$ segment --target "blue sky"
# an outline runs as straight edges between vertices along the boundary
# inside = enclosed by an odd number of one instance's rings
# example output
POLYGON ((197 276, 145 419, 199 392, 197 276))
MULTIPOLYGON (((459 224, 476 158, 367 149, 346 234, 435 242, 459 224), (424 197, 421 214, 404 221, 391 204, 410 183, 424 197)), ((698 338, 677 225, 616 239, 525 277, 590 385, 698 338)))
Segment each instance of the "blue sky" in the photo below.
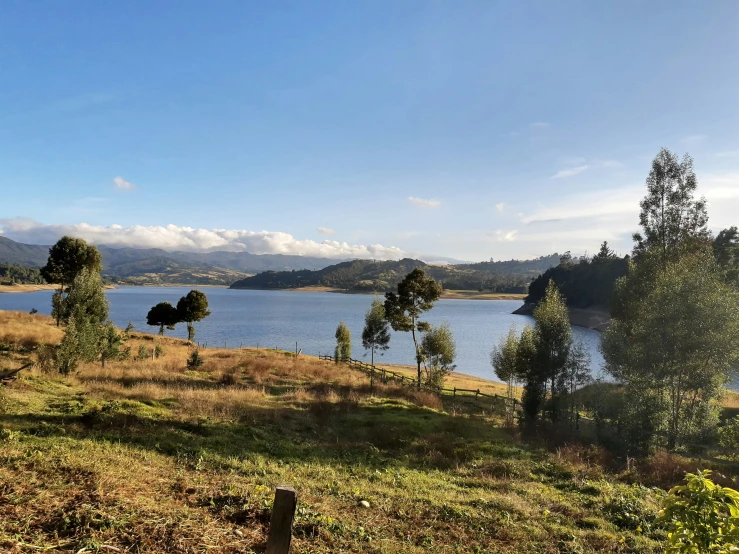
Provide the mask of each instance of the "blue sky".
POLYGON ((224 2, 4 2, 0 27, 0 226, 7 237, 42 243, 66 232, 98 242, 172 248, 245 248, 256 253, 292 253, 335 257, 420 255, 471 260, 539 256, 555 251, 592 252, 606 239, 622 252, 629 251, 650 162, 661 146, 692 154, 714 230, 739 223, 739 5, 735 2, 498 2, 488 1, 224 2))

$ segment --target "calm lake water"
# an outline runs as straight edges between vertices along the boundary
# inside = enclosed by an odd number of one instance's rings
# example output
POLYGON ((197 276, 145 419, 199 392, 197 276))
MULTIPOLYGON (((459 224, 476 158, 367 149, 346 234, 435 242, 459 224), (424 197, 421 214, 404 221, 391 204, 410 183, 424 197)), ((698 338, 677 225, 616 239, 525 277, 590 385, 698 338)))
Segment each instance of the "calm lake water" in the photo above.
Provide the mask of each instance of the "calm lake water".
MULTIPOLYGON (((211 316, 196 324, 196 341, 213 346, 235 348, 244 345, 294 350, 296 344, 305 354, 333 353, 335 329, 341 319, 351 330, 353 341, 352 357, 361 359, 366 354, 361 345, 364 316, 372 301, 372 295, 243 290, 220 288, 202 288, 208 297, 211 316)), ((495 379, 489 360, 489 352, 513 324, 520 330, 534 318, 510 314, 522 304, 519 300, 439 300, 424 319, 433 324, 447 322, 453 331, 457 345, 457 371, 489 379, 495 379)), ((189 291, 191 287, 123 287, 107 291, 112 321, 119 327, 125 327, 129 321, 139 330, 155 332, 157 328, 146 326, 147 311, 158 302, 168 301, 175 305, 177 300, 189 291)), ((0 293, 0 309, 28 311, 35 307, 40 313, 49 314, 52 290, 28 293, 0 293)), ((393 333, 389 349, 381 358, 376 355, 375 364, 396 363, 411 364, 415 361, 410 333, 393 333)), ((597 349, 600 339, 598 332, 573 326, 575 338, 583 341, 591 354, 594 377, 599 375, 603 360, 597 349)), ((174 332, 166 331, 167 335, 186 338, 186 325, 180 324, 174 332)))

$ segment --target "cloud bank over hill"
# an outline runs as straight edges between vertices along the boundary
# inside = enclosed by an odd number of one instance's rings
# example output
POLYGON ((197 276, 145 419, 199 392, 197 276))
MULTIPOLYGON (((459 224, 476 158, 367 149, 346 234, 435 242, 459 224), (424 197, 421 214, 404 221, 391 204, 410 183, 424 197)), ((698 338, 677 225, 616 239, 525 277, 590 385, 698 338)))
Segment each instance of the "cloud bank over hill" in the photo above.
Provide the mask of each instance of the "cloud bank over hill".
POLYGON ((223 250, 239 252, 244 251, 254 254, 281 254, 340 259, 354 258, 396 260, 404 257, 408 254, 399 248, 377 244, 365 245, 351 245, 345 242, 326 240, 319 242, 312 240, 300 240, 287 233, 282 232, 217 229, 199 229, 174 225, 158 226, 136 226, 124 227, 120 225, 98 226, 84 223, 55 225, 43 224, 30 219, 0 219, 0 234, 16 241, 32 244, 52 244, 64 234, 82 238, 94 244, 103 244, 116 247, 161 248, 166 250, 209 251, 223 250))

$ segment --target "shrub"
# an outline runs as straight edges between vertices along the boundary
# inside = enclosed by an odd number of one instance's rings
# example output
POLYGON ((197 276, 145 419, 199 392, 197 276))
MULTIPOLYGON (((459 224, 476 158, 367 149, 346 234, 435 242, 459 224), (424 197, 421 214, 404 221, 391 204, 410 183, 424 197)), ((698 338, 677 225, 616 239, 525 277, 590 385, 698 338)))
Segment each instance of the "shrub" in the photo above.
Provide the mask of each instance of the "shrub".
POLYGON ((187 368, 196 368, 202 366, 204 362, 203 358, 199 354, 198 350, 194 350, 190 356, 187 361, 187 368))
POLYGON ((619 493, 609 498, 604 506, 604 512, 609 520, 616 525, 619 529, 628 530, 646 533, 650 531, 658 515, 645 501, 649 489, 638 485, 633 485, 630 489, 619 493))
POLYGON ((148 349, 147 348, 144 344, 140 344, 138 348, 138 352, 135 358, 135 359, 140 361, 147 360, 149 357, 148 349))
POLYGON ((739 416, 736 416, 730 420, 723 426, 719 428, 718 433, 719 439, 721 446, 731 449, 739 449, 739 416))
POLYGON ((709 479, 710 470, 685 474, 686 484, 674 487, 670 491, 663 504, 663 509, 660 513, 660 520, 668 525, 668 539, 665 554, 710 553, 722 554, 736 551, 739 544, 739 493, 733 489, 719 486, 709 479))
POLYGON ((154 349, 154 354, 156 358, 157 358, 161 357, 164 353, 164 350, 162 346, 158 344, 157 344, 154 349))

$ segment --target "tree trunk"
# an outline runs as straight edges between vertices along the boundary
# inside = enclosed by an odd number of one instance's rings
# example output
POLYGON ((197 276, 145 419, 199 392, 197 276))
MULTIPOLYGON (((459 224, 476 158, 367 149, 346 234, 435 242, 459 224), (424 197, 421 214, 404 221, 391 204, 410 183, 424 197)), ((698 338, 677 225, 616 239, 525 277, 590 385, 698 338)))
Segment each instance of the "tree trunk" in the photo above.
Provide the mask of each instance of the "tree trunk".
POLYGON ((414 343, 415 349, 416 358, 417 366, 417 386, 420 391, 422 378, 421 371, 421 361, 419 353, 418 344, 416 339, 415 330, 415 321, 412 330, 412 335, 414 343))

